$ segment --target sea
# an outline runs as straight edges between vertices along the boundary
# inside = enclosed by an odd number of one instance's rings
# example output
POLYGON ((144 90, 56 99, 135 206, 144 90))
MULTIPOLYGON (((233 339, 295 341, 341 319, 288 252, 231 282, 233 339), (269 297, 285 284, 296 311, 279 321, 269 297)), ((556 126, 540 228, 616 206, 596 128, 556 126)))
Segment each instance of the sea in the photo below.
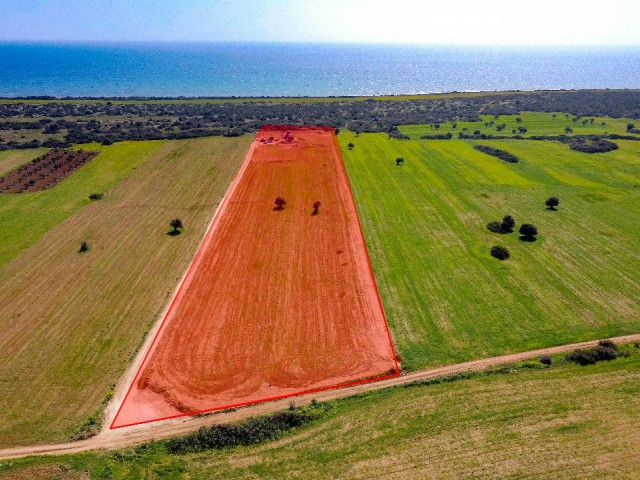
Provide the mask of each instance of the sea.
POLYGON ((640 89, 640 47, 497 47, 336 44, 191 43, 114 43, 100 44, 24 43, 0 43, 0 97, 50 96, 61 97, 165 97, 358 96, 480 91, 562 89, 640 89))

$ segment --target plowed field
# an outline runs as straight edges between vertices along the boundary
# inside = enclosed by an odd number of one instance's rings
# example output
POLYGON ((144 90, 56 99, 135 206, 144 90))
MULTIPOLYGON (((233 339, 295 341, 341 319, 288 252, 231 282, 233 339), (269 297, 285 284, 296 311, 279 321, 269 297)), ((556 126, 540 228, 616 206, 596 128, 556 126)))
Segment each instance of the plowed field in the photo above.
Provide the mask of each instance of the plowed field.
POLYGON ((114 421, 112 428, 218 409, 398 375, 398 369, 341 155, 332 128, 294 128, 264 127, 259 133, 241 170, 190 269, 114 421), (284 196, 288 203, 283 210, 274 210, 274 198, 284 196), (313 203, 320 200, 319 214, 312 215, 313 203))

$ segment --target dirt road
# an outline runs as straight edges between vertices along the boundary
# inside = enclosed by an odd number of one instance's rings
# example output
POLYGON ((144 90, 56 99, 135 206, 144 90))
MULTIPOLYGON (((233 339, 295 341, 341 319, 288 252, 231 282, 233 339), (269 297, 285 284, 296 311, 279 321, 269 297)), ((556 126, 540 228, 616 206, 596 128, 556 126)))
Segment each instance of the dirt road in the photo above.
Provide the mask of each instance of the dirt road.
MULTIPOLYGON (((36 455, 57 455, 75 453, 91 450, 120 448, 187 433, 203 426, 240 421, 251 417, 263 415, 287 409, 292 398, 249 406, 230 412, 222 412, 206 416, 182 418, 124 428, 109 431, 108 424, 101 433, 87 440, 59 444, 19 447, 0 450, 0 460, 36 455)), ((595 345, 598 341, 588 341, 483 359, 451 365, 423 370, 387 380, 295 397, 294 401, 297 406, 307 405, 312 399, 324 401, 351 396, 360 393, 463 372, 479 371, 492 367, 539 357, 545 354, 552 355, 595 345)), ((617 343, 624 343, 640 341, 640 334, 611 338, 617 343)))

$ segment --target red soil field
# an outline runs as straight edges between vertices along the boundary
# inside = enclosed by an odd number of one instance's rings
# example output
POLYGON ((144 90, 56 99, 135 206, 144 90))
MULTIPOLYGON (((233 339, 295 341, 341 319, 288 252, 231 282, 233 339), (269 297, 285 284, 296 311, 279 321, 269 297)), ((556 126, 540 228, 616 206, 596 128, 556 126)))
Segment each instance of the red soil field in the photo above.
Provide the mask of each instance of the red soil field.
POLYGON ((97 156, 99 152, 85 152, 61 150, 54 149, 24 165, 10 172, 4 177, 0 176, 0 193, 16 193, 40 191, 54 186, 70 175, 76 170, 97 156))
POLYGON ((220 409, 397 376, 398 367, 343 162, 333 128, 297 127, 262 127, 244 163, 177 294, 110 428, 114 428, 220 409), (285 196, 287 203, 283 210, 274 209, 276 196, 285 196), (317 215, 312 215, 314 202, 321 201, 317 215))

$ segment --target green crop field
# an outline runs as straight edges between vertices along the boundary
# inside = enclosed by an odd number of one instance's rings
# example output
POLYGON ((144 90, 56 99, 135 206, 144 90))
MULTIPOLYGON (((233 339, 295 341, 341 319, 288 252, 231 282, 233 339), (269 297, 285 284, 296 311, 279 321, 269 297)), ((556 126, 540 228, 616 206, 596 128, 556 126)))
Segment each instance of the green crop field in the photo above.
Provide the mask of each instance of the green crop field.
POLYGON ((403 125, 398 128, 403 134, 408 135, 413 139, 418 139, 424 135, 446 134, 451 132, 456 139, 459 133, 471 135, 478 129, 481 134, 494 135, 503 135, 512 136, 514 128, 519 135, 518 127, 523 127, 528 130, 521 135, 525 137, 541 135, 549 136, 566 135, 565 128, 570 128, 573 135, 594 135, 612 134, 627 135, 626 126, 630 123, 638 123, 632 119, 600 117, 583 117, 576 121, 572 115, 562 113, 524 112, 520 115, 505 115, 499 116, 481 115, 482 121, 478 122, 455 122, 455 129, 452 122, 443 123, 437 128, 433 125, 403 125), (501 132, 496 129, 496 125, 505 125, 501 132))
POLYGON ((275 441, 259 445, 191 454, 169 454, 163 442, 113 452, 100 452, 53 458, 42 457, 0 463, 0 478, 66 479, 87 478, 133 479, 296 478, 333 479, 408 478, 637 478, 640 464, 637 448, 640 438, 637 426, 640 415, 640 348, 629 347, 629 356, 587 367, 574 366, 556 358, 551 368, 543 368, 536 362, 503 368, 493 373, 480 373, 452 381, 434 381, 426 385, 391 388, 319 405, 324 412, 320 419, 275 441))
POLYGON ((339 138, 378 283, 394 340, 407 370, 639 331, 640 321, 640 258, 638 251, 640 200, 640 142, 618 141, 621 149, 603 154, 576 153, 560 142, 516 140, 492 141, 428 140, 393 140, 382 134, 354 134, 343 130, 339 138), (522 223, 534 223, 540 232, 535 243, 521 241, 516 232, 504 236, 487 231, 486 224, 509 214, 516 219, 516 231, 522 223), (471 148, 476 143, 503 149, 520 157, 520 163, 510 164, 471 148), (501 263, 488 253, 494 244, 508 247, 512 258, 501 263), (544 202, 550 196, 560 197, 559 211, 547 211, 544 202), (404 157, 404 166, 395 166, 395 158, 404 157))

